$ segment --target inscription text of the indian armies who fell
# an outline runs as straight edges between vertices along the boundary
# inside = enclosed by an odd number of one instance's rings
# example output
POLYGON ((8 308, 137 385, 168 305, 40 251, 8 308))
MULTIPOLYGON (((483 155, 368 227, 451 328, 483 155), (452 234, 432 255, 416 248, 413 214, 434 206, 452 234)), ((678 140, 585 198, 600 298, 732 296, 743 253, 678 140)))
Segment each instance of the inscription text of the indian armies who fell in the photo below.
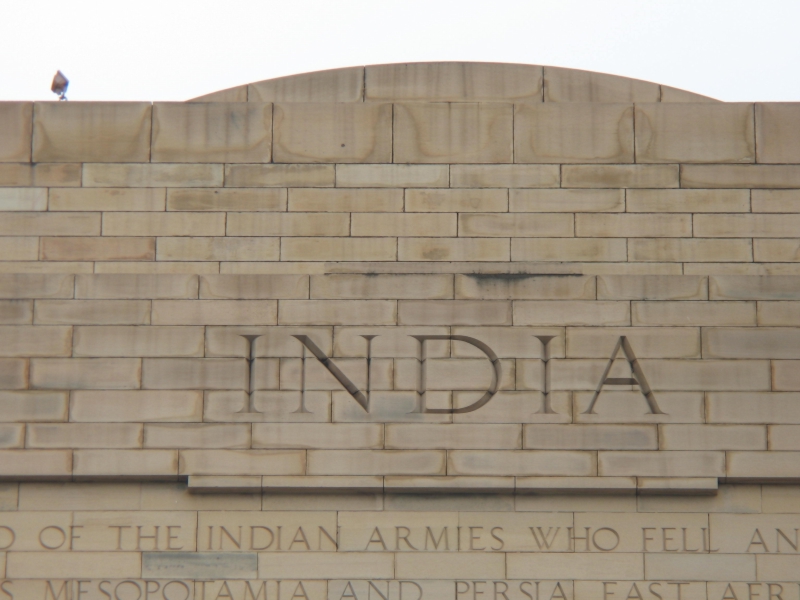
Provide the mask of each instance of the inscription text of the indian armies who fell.
MULTIPOLYGON (((416 404, 411 413, 458 414, 474 412, 487 405, 498 391, 501 375, 501 361, 488 344, 473 337, 461 335, 411 335, 418 343, 418 358, 416 397, 416 404), (469 344, 482 352, 492 367, 491 381, 481 397, 467 406, 456 408, 431 408, 426 405, 426 385, 427 361, 426 344, 430 341, 447 341, 469 344)), ((646 403, 649 414, 665 414, 660 408, 627 336, 620 336, 612 350, 610 357, 589 404, 583 414, 595 414, 595 407, 605 385, 628 385, 638 387, 646 403), (608 377, 620 352, 628 363, 631 373, 630 377, 608 377)), ((293 335, 303 347, 300 371, 300 402, 296 413, 309 413, 305 400, 305 382, 306 360, 312 357, 319 362, 366 412, 370 412, 372 344, 377 335, 362 335, 366 345, 366 386, 363 392, 345 373, 309 336, 293 335)), ((247 358, 248 364, 246 387, 247 397, 245 405, 239 412, 244 414, 261 413, 254 406, 256 342, 262 335, 241 335, 248 342, 247 358)), ((549 380, 547 364, 549 360, 549 345, 555 335, 534 336, 542 346, 542 359, 543 402, 539 412, 543 414, 555 414, 550 399, 549 380)))

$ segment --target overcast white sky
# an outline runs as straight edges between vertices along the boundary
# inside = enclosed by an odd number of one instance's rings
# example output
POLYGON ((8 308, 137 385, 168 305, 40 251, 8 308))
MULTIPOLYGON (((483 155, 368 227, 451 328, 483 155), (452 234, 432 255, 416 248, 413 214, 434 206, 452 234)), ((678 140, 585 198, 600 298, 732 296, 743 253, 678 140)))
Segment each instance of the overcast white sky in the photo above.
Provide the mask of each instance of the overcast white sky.
POLYGON ((800 0, 216 0, 0 0, 0 99, 55 99, 48 87, 57 68, 70 78, 70 100, 183 100, 228 87, 289 74, 356 65, 396 62, 455 60, 545 64, 612 73, 667 84, 725 100, 800 101, 800 0))

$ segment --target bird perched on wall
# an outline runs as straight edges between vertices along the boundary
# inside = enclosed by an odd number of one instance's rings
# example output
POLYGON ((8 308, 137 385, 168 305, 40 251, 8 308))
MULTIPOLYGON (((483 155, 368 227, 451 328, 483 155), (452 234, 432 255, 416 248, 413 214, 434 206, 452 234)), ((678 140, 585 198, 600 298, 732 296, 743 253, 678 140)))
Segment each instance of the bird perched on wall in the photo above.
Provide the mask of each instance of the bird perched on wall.
POLYGON ((59 70, 58 70, 53 79, 51 86, 51 91, 59 96, 59 101, 67 101, 66 95, 67 89, 69 85, 69 81, 65 75, 59 70))

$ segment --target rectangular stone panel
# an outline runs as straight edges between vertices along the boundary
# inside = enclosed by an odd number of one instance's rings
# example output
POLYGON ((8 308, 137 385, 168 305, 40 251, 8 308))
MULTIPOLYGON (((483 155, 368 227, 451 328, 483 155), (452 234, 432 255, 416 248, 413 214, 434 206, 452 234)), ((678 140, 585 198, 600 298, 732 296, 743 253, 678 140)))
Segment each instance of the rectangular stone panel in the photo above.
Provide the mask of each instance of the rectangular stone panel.
POLYGON ((511 325, 511 302, 458 300, 450 301, 416 301, 410 300, 398 302, 398 324, 405 325, 511 325))
POLYGON ((689 165, 682 166, 680 187, 687 188, 800 188, 800 166, 794 165, 689 165))
POLYGON ((566 333, 566 357, 571 358, 609 358, 620 337, 624 335, 638 358, 701 358, 700 333, 699 328, 685 327, 673 327, 669 329, 650 327, 615 328, 607 327, 586 327, 568 327, 566 333))
POLYGON ((436 450, 309 450, 307 473, 311 475, 444 475, 446 466, 445 452, 436 450))
POLYGON ((456 274, 455 279, 456 299, 502 299, 506 300, 525 299, 542 300, 565 299, 594 299, 596 294, 595 287, 595 279, 591 277, 579 276, 566 277, 560 276, 517 274, 456 274))
POLYGON ((219 299, 242 300, 300 298, 308 297, 309 278, 304 275, 202 275, 200 279, 200 298, 209 299, 219 299))
POLYGON ((527 449, 572 450, 654 450, 658 448, 657 433, 656 427, 651 425, 640 425, 636 426, 622 425, 575 425, 531 424, 524 426, 523 448, 527 449))
POLYGON ((605 554, 581 553, 508 553, 507 558, 507 576, 515 578, 593 580, 636 580, 644 578, 644 567, 641 554, 631 553, 609 553, 605 554))
POLYGON ((660 449, 669 450, 767 450, 767 428, 763 426, 739 425, 663 425, 659 427, 660 443, 660 449))
POLYGON ((12 212, 4 214, 0 224, 0 236, 94 236, 100 235, 100 213, 87 212, 83 213, 30 212, 12 212))
POLYGON ((623 262, 627 260, 626 239, 590 238, 571 238, 517 238, 511 239, 511 261, 537 261, 560 262, 568 261, 593 262, 606 262, 610 261, 623 262))
POLYGON ((326 275, 312 275, 310 281, 310 297, 316 299, 453 299, 453 277, 449 275, 377 274, 373 275, 347 274, 330 274, 326 275))
MULTIPOLYGON (((693 186, 681 186, 680 174, 678 165, 567 165, 562 166, 562 187, 567 188, 667 188, 690 187, 706 187, 701 185, 693 186)), ((741 186, 708 186, 711 187, 748 187, 741 186)))
POLYGON ((597 298, 612 300, 708 300, 708 281, 706 277, 696 276, 623 275, 603 275, 597 277, 597 298))
POLYGON ((391 579, 394 575, 394 555, 389 553, 338 552, 310 553, 284 552, 282 553, 259 553, 259 577, 272 579, 281 578, 316 578, 330 579, 339 578, 380 580, 378 579, 391 579))
POLYGON ((518 425, 506 424, 487 425, 475 424, 392 424, 386 426, 386 449, 522 449, 521 429, 518 425))
POLYGON ((336 179, 335 166, 330 164, 230 164, 225 166, 224 182, 226 186, 235 188, 256 187, 333 187, 336 179))
MULTIPOLYGON (((162 237, 157 240, 156 258, 159 262, 171 261, 278 261, 280 257, 280 239, 276 237, 229 237, 162 237)), ((197 272, 197 268, 189 266, 188 270, 197 272)))
POLYGON ((743 215, 727 214, 725 215, 694 215, 693 220, 694 235, 701 237, 727 237, 731 238, 742 237, 771 238, 791 237, 792 231, 796 233, 800 224, 800 215, 774 214, 761 214, 743 215))
POLYGON ((280 258, 285 261, 328 261, 332 262, 347 261, 393 261, 397 259, 397 238, 366 238, 336 237, 325 238, 311 237, 295 237, 281 239, 280 258))
POLYGON ((226 389, 245 389, 246 381, 246 362, 235 359, 217 359, 168 358, 167 359, 148 359, 144 361, 142 387, 146 389, 192 389, 203 390, 226 389))
POLYGON ((153 237, 120 237, 114 238, 92 237, 42 237, 40 244, 40 256, 41 260, 60 261, 151 261, 155 260, 156 242, 153 237))
POLYGON ((117 423, 113 424, 77 423, 69 424, 38 424, 28 425, 26 447, 31 448, 119 448, 142 448, 142 424, 117 423))
POLYGON ((303 475, 306 471, 306 456, 304 450, 234 450, 212 449, 192 449, 180 451, 180 473, 192 475, 223 475, 234 473, 241 475, 303 475))
POLYGON ((713 276, 709 278, 709 287, 710 299, 715 300, 795 300, 800 299, 800 277, 792 276, 775 276, 765 277, 733 276, 713 276))
POLYGON ((133 479, 176 480, 178 472, 178 452, 171 450, 129 450, 107 449, 101 450, 88 449, 73 451, 73 476, 78 479, 109 478, 133 479))
POLYGON ((106 213, 103 218, 103 235, 110 236, 128 235, 161 236, 186 236, 197 235, 220 236, 225 235, 225 213, 180 213, 176 212, 162 213, 145 212, 143 213, 106 213))
POLYGON ((796 239, 757 239, 753 241, 753 247, 754 261, 759 262, 800 262, 800 241, 796 239))
POLYGON ((394 165, 370 164, 341 164, 336 166, 336 187, 353 188, 447 188, 449 184, 449 165, 416 165, 398 164, 394 165))
POLYGON ((289 202, 288 207, 289 211, 306 212, 402 212, 404 208, 403 189, 346 189, 293 188, 289 192, 289 202))
MULTIPOLYGON (((75 391, 72 395, 70 407, 70 420, 80 422, 183 422, 200 421, 202 417, 203 393, 199 391, 150 391, 146 390, 124 391, 86 391, 75 391)), ((46 402, 44 397, 39 402, 46 402)))
POLYGON ((207 164, 138 164, 134 163, 124 164, 104 164, 88 163, 83 165, 83 186, 88 187, 130 187, 134 188, 195 187, 221 187, 223 183, 223 165, 207 164))
POLYGON ((143 577, 176 578, 200 578, 205 579, 214 577, 223 578, 257 578, 257 553, 216 553, 164 552, 143 552, 141 556, 141 571, 143 577))
POLYGON ((28 163, 31 159, 31 141, 32 129, 33 103, 27 102, 3 102, 0 106, 0 162, 21 163, 28 163))
POLYGON ((75 327, 73 345, 73 356, 99 357, 104 356, 126 357, 131 356, 203 356, 204 348, 204 331, 202 327, 173 327, 101 326, 75 327))
MULTIPOLYGON (((552 213, 538 214, 503 214, 491 213, 485 214, 474 213, 459 215, 458 234, 462 237, 534 237, 538 238, 547 237, 571 237, 575 230, 572 215, 552 213)), ((445 232, 440 227, 441 235, 445 232)))
POLYGON ((0 356, 7 357, 30 357, 71 356, 72 332, 71 327, 53 326, 21 326, 0 326, 0 356))
POLYGON ((800 358, 800 330, 792 328, 772 328, 760 327, 756 329, 746 328, 706 328, 703 332, 703 355, 712 358, 760 358, 793 359, 800 358))
POLYGON ((630 307, 628 302, 612 301, 591 301, 570 300, 566 301, 519 301, 514 303, 514 323, 518 325, 541 325, 545 326, 582 325, 624 326, 630 324, 630 307))
MULTIPOLYGON (((348 224, 350 234, 354 236, 375 237, 387 237, 391 236, 404 237, 421 237, 425 236, 438 237, 448 237, 457 236, 458 230, 457 215, 452 213, 416 214, 357 213, 352 215, 348 224)), ((309 215, 305 212, 301 218, 308 219, 309 215)), ((328 219, 334 215, 326 215, 328 219)))
POLYGON ((732 482, 743 478, 751 481, 795 483, 800 478, 800 461, 800 452, 762 452, 732 451, 727 453, 727 476, 732 482))
POLYGON ((51 188, 49 192, 49 209, 55 211, 163 211, 165 207, 165 189, 161 188, 51 188))
POLYGON ((659 102, 661 97, 661 86, 650 82, 607 74, 588 71, 546 66, 544 70, 544 102, 581 102, 585 103, 616 102, 659 102))
POLYGON ((750 212, 750 190, 679 190, 657 189, 637 189, 626 191, 626 211, 631 212, 659 213, 664 212, 691 213, 729 213, 750 212))
POLYGON ((509 209, 512 212, 592 212, 619 212, 625 210, 625 192, 621 190, 590 190, 568 189, 551 190, 547 189, 511 189, 509 209))
POLYGON ((558 187, 560 182, 560 168, 555 165, 528 165, 520 164, 490 165, 481 164, 463 165, 455 165, 450 166, 450 186, 454 188, 497 188, 501 187, 520 188, 549 188, 558 187))
POLYGON ((506 475, 529 476, 593 476, 597 474, 596 454, 591 452, 573 451, 519 450, 454 450, 448 452, 448 474, 459 475, 506 475))
POLYGON ((685 477, 720 477, 725 476, 725 453, 721 451, 672 451, 650 452, 626 451, 600 451, 598 455, 598 474, 602 476, 612 476, 629 475, 659 477, 667 477, 679 475, 685 477))
POLYGON ((0 211, 43 211, 47 209, 47 192, 46 188, 0 188, 0 211))
POLYGON ((9 555, 6 567, 7 576, 15 579, 36 578, 66 579, 79 577, 84 578, 138 578, 141 574, 141 554, 136 552, 120 552, 111 554, 103 552, 64 552, 54 556, 52 552, 41 551, 37 552, 14 552, 9 555))
POLYGON ((260 189, 232 188, 221 189, 193 188, 182 189, 178 188, 170 189, 167 195, 167 210, 172 211, 249 211, 253 212, 268 211, 285 211, 287 204, 287 193, 285 189, 281 188, 260 189))
POLYGON ((632 325, 676 326, 687 325, 714 326, 735 325, 756 325, 755 303, 749 302, 632 302, 632 325))
POLYGON ((278 319, 280 325, 394 325, 397 320, 397 313, 396 302, 387 300, 293 300, 281 302, 278 319))
POLYGON ((687 214, 679 214, 661 215, 655 220, 650 215, 621 214, 584 214, 575 215, 575 235, 581 237, 638 237, 642 238, 665 237, 690 237, 692 233, 692 217, 687 214))
POLYGON ((756 577, 755 556, 716 554, 718 555, 704 554, 697 555, 691 554, 646 554, 644 558, 645 575, 648 579, 661 580, 708 581, 722 581, 741 580, 754 581, 756 577))
POLYGON ((709 393, 707 397, 707 418, 709 423, 730 423, 753 424, 761 423, 768 424, 772 423, 779 424, 800 423, 800 394, 788 392, 764 392, 758 393, 736 392, 725 392, 723 393, 709 393))
POLYGON ((31 324, 33 320, 33 301, 29 300, 0 300, 0 324, 7 325, 23 325, 31 324))
POLYGON ((173 300, 154 300, 152 311, 152 324, 157 325, 261 325, 277 324, 277 300, 197 300, 193 301, 173 300))
POLYGON ((757 153, 757 163, 800 163, 800 145, 797 140, 800 133, 800 106, 796 103, 757 103, 755 109, 757 153))
POLYGON ((437 577, 445 577, 458 579, 467 578, 473 579, 478 578, 502 578, 505 573, 505 565, 504 556, 500 554, 475 554, 450 552, 452 553, 435 553, 430 555, 419 553, 398 553, 395 557, 395 568, 397 577, 412 579, 427 579, 437 577))
POLYGON ((509 261, 509 246, 507 238, 432 238, 398 238, 398 260, 403 261, 438 262, 451 261, 458 262, 467 261, 472 262, 509 261))

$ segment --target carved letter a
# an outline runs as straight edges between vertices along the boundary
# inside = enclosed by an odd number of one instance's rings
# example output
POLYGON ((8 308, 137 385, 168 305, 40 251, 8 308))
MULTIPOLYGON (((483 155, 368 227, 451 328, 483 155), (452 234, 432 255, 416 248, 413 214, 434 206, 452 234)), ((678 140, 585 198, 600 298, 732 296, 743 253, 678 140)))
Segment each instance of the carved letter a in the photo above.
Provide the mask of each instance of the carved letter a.
POLYGON ((648 404, 650 414, 665 414, 659 407, 642 369, 626 336, 621 336, 618 340, 592 399, 587 409, 583 414, 595 414, 594 408, 604 385, 637 385, 648 404), (608 375, 621 348, 630 366, 632 373, 632 378, 609 378, 608 375))

